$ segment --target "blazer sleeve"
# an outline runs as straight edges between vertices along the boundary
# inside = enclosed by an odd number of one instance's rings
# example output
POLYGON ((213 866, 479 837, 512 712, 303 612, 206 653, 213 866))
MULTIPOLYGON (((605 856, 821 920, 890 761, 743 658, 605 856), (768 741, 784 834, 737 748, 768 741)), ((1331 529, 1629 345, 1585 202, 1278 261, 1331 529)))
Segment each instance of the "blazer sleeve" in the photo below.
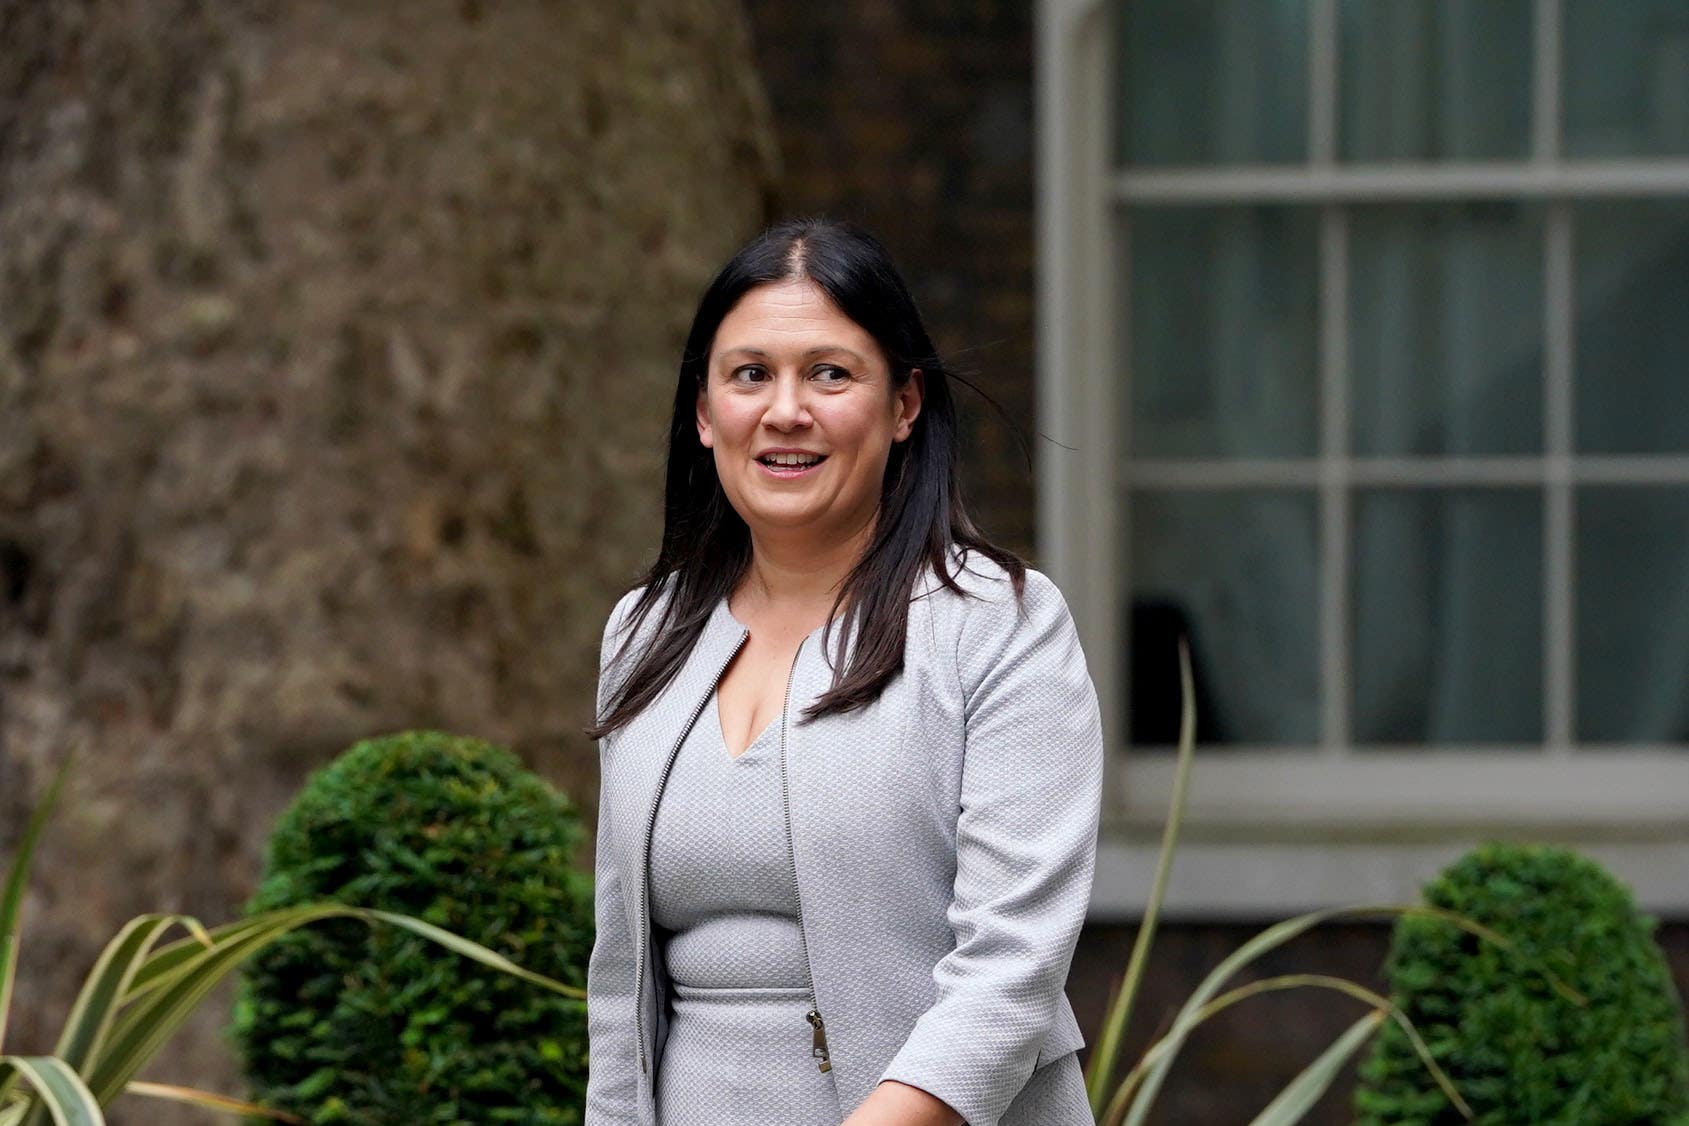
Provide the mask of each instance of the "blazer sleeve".
POLYGON ((947 914, 957 945, 933 968, 937 994, 881 1077, 925 1089, 961 1114, 970 1126, 994 1126, 1026 1083, 1057 1008, 1091 896, 1104 760, 1099 705, 1067 604, 1052 580, 1028 568, 1022 607, 1005 581, 1001 601, 968 602, 958 636, 958 664, 966 722, 953 895, 947 914))
MULTIPOLYGON (((602 756, 605 740, 600 740, 601 774, 595 864, 595 902, 596 934, 589 960, 587 980, 587 1015, 589 1046, 589 1068, 584 1126, 635 1126, 638 1122, 638 1068, 635 1038, 634 947, 618 872, 612 856, 610 824, 611 806, 603 781, 602 756)), ((623 597, 609 616, 601 648, 596 714, 602 717, 610 690, 609 660, 622 641, 617 628, 632 595, 623 597)))

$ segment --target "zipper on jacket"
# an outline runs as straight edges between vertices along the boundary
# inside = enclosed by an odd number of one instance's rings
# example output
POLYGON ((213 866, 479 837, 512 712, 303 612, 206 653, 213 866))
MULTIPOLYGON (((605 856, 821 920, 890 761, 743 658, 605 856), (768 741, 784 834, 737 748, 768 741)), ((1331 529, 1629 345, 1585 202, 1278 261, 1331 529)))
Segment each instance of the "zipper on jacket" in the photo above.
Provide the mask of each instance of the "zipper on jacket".
POLYGON ((812 1057, 820 1057, 819 1071, 826 1072, 830 1070, 830 1063, 823 1022, 818 1010, 812 1008, 805 1017, 813 1025, 812 1057))
POLYGON ((798 659, 804 644, 801 640, 789 671, 781 718, 779 756, 782 799, 788 852, 791 863, 793 900, 796 905, 800 940, 812 1004, 805 1018, 812 1026, 812 1058, 817 1058, 819 1071, 824 1073, 830 1071, 831 1067, 823 1020, 815 996, 814 981, 803 928, 801 897, 796 870, 786 763, 786 735, 791 687, 798 659))
POLYGON ((649 929, 646 921, 649 887, 649 859, 657 812, 663 790, 679 749, 714 692, 723 673, 750 636, 749 630, 743 630, 740 640, 724 660, 710 683, 710 689, 698 703, 689 722, 684 726, 669 754, 657 784, 645 832, 640 866, 639 933, 640 942, 636 966, 636 978, 634 994, 636 1014, 636 1036, 641 1073, 648 1074, 643 1032, 643 980, 646 949, 649 944, 649 929))

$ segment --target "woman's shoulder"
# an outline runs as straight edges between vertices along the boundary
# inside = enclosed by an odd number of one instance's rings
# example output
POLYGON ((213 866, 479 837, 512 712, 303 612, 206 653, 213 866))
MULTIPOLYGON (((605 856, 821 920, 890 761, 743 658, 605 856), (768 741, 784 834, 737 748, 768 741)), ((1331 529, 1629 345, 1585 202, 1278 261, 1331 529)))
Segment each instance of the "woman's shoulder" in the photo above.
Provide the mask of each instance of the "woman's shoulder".
POLYGON ((953 548, 951 554, 952 587, 943 583, 929 566, 916 594, 914 605, 925 605, 934 640, 947 642, 959 655, 967 649, 995 648, 1012 636, 1029 630, 1034 636, 1073 629, 1071 616, 1063 593, 1045 573, 1028 564, 1024 565, 1023 582, 1018 595, 1008 566, 971 548, 953 548))
POLYGON ((977 551, 957 549, 952 552, 954 590, 942 583, 930 568, 924 582, 928 592, 912 606, 926 606, 924 623, 911 619, 910 640, 925 650, 924 659, 946 670, 940 679, 967 701, 994 675, 1040 675, 1078 652, 1079 640, 1066 600, 1053 580, 1037 568, 1025 564, 1022 587, 1018 596, 1009 567, 977 551))
POLYGON ((1065 600, 1054 582, 1043 571, 1023 562, 1023 582, 1018 597, 1010 569, 996 559, 968 547, 952 547, 950 553, 951 578, 956 590, 943 582, 932 567, 927 568, 916 597, 929 599, 950 613, 972 616, 975 607, 993 607, 984 611, 986 617, 1000 616, 1005 606, 1015 608, 1017 612, 1029 604, 1036 608, 1058 602, 1065 611, 1065 600))
MULTIPOLYGON (((607 667, 614 655, 624 652, 631 652, 637 647, 625 644, 636 608, 648 589, 648 584, 641 584, 621 595, 606 619, 601 642, 600 667, 601 671, 607 667)), ((660 587, 651 608, 637 624, 641 632, 648 634, 662 618, 665 603, 672 592, 672 583, 660 587)))

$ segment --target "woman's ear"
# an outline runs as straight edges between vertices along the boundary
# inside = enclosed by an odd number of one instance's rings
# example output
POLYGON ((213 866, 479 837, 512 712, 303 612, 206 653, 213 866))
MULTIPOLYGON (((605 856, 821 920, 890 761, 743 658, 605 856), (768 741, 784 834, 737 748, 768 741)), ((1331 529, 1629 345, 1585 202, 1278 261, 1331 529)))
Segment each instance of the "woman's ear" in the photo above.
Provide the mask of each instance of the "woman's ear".
POLYGON ((712 448, 713 435, 709 417, 707 395, 706 388, 700 383, 696 400, 696 420, 700 442, 706 448, 712 448))
POLYGON ((894 435, 894 441, 901 441, 909 437, 915 420, 919 414, 924 397, 924 374, 919 368, 911 370, 910 377, 897 392, 898 419, 894 435))

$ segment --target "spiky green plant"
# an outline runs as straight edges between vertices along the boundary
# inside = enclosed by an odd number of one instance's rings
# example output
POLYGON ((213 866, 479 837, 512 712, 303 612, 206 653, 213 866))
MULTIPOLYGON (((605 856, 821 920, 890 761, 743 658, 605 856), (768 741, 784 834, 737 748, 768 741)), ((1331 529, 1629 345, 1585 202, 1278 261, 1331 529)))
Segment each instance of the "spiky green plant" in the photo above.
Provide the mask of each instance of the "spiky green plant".
POLYGON ((1269 927, 1234 952, 1204 978, 1173 1019, 1170 1029, 1145 1051, 1118 1083, 1115 1079, 1123 1038, 1147 961, 1170 874, 1187 797, 1195 739, 1194 694, 1188 649, 1182 639, 1179 648, 1182 696, 1180 737, 1172 798, 1150 896, 1121 985, 1107 1007, 1103 1029, 1084 1071, 1093 1113, 1102 1126, 1142 1126, 1182 1045, 1202 1023, 1233 1005, 1263 993, 1309 987, 1344 994, 1366 1003, 1371 1008, 1286 1086, 1253 1120, 1250 1126, 1290 1126, 1303 1120, 1346 1066, 1380 1029, 1389 1029, 1403 1047, 1404 1067, 1422 1067, 1452 1113, 1471 1118, 1470 1109, 1402 1008, 1389 999, 1350 980, 1320 974, 1285 975, 1257 981, 1220 993, 1225 983, 1262 956, 1319 925, 1342 917, 1377 916, 1417 919, 1510 956, 1521 974, 1533 975, 1565 1004, 1580 1005, 1584 999, 1556 977, 1544 964, 1489 927, 1444 906, 1430 904, 1370 905, 1332 909, 1302 915, 1269 927))
MULTIPOLYGON (((0 1126, 104 1126, 104 1108, 124 1092, 283 1121, 301 1120, 264 1107, 189 1088, 134 1081, 134 1076, 175 1032, 204 997, 230 970, 292 930, 327 919, 346 918, 410 931, 480 963, 582 1002, 585 991, 525 969, 482 945, 418 919, 390 912, 330 904, 303 906, 260 914, 212 929, 185 915, 148 914, 133 919, 108 943, 80 990, 52 1054, 43 1056, 0 1055, 0 1126), (189 932, 185 938, 162 942, 175 927, 189 932)), ((68 756, 25 830, 10 865, 0 909, 0 1052, 16 969, 20 905, 30 863, 69 770, 68 756)))
MULTIPOLYGON (((1419 919, 1402 919, 1396 926, 1387 966, 1393 998, 1425 1031, 1439 1063, 1465 1093, 1479 1126, 1689 1126, 1689 1049, 1685 1043, 1684 1016, 1663 955, 1652 939, 1653 920, 1639 913, 1629 891, 1595 862, 1570 850, 1539 845, 1490 843, 1467 853, 1425 887, 1425 901, 1470 916, 1508 934, 1521 950, 1550 966, 1589 1000, 1585 1006, 1569 1006, 1517 962, 1450 930, 1419 919)), ((1454 1121, 1444 1093, 1423 1083, 1400 1038, 1385 1030, 1363 1067, 1355 1098, 1358 1126, 1430 1126, 1454 1121)))

